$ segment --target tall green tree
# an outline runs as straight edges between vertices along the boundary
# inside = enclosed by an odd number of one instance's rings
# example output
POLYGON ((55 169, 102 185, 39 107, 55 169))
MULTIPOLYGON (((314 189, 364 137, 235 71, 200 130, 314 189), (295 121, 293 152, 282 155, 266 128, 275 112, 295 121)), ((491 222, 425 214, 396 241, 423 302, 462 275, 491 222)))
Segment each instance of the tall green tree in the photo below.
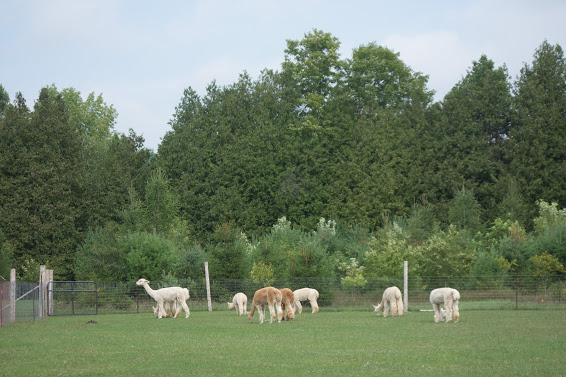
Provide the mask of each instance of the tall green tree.
POLYGON ((516 117, 506 152, 513 177, 523 189, 526 200, 530 205, 530 218, 534 217, 536 209, 535 202, 540 199, 550 202, 555 201, 562 207, 566 206, 566 189, 563 184, 566 168, 566 129, 566 62, 563 50, 560 45, 552 45, 545 40, 534 54, 534 59, 531 65, 524 64, 514 88, 516 117))
POLYGON ((43 87, 32 113, 28 110, 21 94, 17 94, 15 103, 7 108, 0 129, 1 148, 3 152, 0 161, 0 183, 1 227, 14 248, 14 257, 19 266, 32 261, 50 265, 59 277, 72 278, 73 271, 75 247, 81 236, 77 223, 79 216, 81 193, 81 141, 79 135, 70 126, 62 97, 54 91, 43 87))
POLYGON ((434 162, 437 166, 436 171, 438 187, 444 191, 440 199, 445 200, 455 188, 465 183, 471 187, 485 211, 486 218, 494 219, 497 211, 497 205, 502 198, 497 198, 497 184, 504 171, 502 149, 508 137, 510 124, 512 97, 506 66, 496 68, 494 62, 483 55, 478 61, 474 61, 466 76, 442 100, 440 118, 434 122, 436 139, 433 146, 436 156, 434 162))
POLYGON ((2 117, 4 112, 6 108, 9 104, 9 96, 7 92, 5 90, 2 84, 0 84, 0 117, 2 117))

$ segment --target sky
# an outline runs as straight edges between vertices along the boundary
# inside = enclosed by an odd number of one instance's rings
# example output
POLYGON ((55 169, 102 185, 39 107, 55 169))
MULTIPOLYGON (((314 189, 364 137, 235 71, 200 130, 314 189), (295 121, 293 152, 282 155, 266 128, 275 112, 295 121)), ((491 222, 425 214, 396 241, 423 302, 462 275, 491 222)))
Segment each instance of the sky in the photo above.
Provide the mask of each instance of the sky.
POLYGON ((163 136, 171 129, 169 124, 186 88, 190 87, 203 97, 207 86, 214 81, 221 86, 233 84, 244 71, 256 80, 263 69, 280 70, 288 40, 300 40, 315 29, 331 34, 341 42, 341 59, 351 58, 353 49, 373 42, 399 52, 401 60, 413 70, 429 76, 428 87, 436 92, 435 100, 440 101, 483 54, 494 61, 497 67, 506 64, 513 83, 525 64, 531 65, 535 51, 545 41, 566 48, 566 2, 546 0, 532 1, 514 0, 406 1, 262 0, 221 1, 211 0, 160 1, 130 0, 0 0, 0 82, 13 100, 17 92, 21 92, 31 109, 42 87, 54 85, 60 90, 73 87, 85 98, 93 92, 118 111, 115 131, 127 134, 130 128, 145 138, 145 146, 156 152, 163 136))

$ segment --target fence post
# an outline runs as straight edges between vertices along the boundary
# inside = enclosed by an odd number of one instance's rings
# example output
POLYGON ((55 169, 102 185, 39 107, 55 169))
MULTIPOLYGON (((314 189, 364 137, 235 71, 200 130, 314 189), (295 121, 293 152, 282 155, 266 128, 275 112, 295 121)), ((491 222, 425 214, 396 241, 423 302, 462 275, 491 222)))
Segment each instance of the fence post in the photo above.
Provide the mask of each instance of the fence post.
POLYGON ((45 318, 46 307, 45 296, 44 291, 45 293, 45 269, 46 269, 45 265, 40 265, 39 287, 39 301, 38 305, 39 313, 38 312, 40 320, 45 318))
POLYGON ((208 310, 209 312, 212 311, 211 300, 210 285, 209 281, 208 262, 204 262, 205 272, 206 285, 207 295, 208 310))
POLYGON ((408 310, 408 261, 404 261, 404 312, 406 313, 408 310))
MULTIPOLYGON (((53 314, 53 283, 51 286, 52 290, 47 292, 47 297, 48 303, 47 307, 49 308, 48 315, 48 316, 52 316, 53 314)), ((47 271, 46 269, 47 277, 47 282, 52 282, 53 280, 53 270, 48 269, 47 271)))
POLYGON ((15 299, 16 291, 16 273, 15 269, 11 269, 10 272, 10 290, 9 294, 10 298, 10 306, 9 323, 12 323, 16 321, 16 306, 15 308, 16 303, 15 299))

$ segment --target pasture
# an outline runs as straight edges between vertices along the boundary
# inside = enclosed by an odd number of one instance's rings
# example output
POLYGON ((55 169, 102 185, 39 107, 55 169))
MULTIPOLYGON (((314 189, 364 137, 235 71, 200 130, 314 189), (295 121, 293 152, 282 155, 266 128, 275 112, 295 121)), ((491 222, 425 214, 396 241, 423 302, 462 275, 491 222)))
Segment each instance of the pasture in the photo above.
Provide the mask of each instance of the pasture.
POLYGON ((245 316, 237 317, 234 310, 192 311, 189 319, 156 319, 152 313, 52 317, 42 321, 15 323, 0 329, 0 376, 141 376, 148 375, 183 376, 189 375, 210 376, 245 376, 338 375, 342 376, 383 375, 435 376, 444 375, 473 376, 563 376, 566 369, 566 312, 562 310, 483 310, 461 311, 460 323, 433 323, 433 312, 410 312, 399 318, 376 317, 372 311, 325 311, 321 307, 321 312, 297 314, 295 321, 259 325, 257 312, 252 326, 245 316))

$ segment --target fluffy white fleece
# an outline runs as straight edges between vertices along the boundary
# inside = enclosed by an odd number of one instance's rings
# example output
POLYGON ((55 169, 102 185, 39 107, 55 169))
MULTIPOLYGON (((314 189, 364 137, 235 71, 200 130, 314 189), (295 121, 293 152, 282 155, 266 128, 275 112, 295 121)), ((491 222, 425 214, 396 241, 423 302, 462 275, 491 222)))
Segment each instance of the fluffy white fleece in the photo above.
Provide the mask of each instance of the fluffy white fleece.
POLYGON ((381 302, 376 306, 374 306, 376 315, 379 316, 382 310, 384 309, 383 316, 387 318, 389 311, 393 317, 403 315, 404 309, 401 292, 399 288, 395 286, 385 289, 383 294, 381 302))
POLYGON ((458 322, 459 318, 459 307, 460 293, 455 289, 445 287, 432 290, 430 294, 430 301, 435 312, 434 317, 436 323, 444 320, 448 322, 454 319, 454 322, 458 322), (442 304, 444 304, 445 313, 442 313, 442 304))
POLYGON ((300 313, 302 313, 302 308, 301 301, 309 301, 312 308, 312 313, 315 313, 319 311, 319 307, 317 301, 319 297, 319 293, 316 289, 308 288, 301 288, 303 289, 298 289, 293 292, 294 296, 293 313, 296 309, 300 313))
POLYGON ((243 293, 241 292, 234 294, 232 302, 228 302, 228 309, 230 310, 235 308, 236 310, 237 315, 240 316, 247 312, 247 296, 243 293))

